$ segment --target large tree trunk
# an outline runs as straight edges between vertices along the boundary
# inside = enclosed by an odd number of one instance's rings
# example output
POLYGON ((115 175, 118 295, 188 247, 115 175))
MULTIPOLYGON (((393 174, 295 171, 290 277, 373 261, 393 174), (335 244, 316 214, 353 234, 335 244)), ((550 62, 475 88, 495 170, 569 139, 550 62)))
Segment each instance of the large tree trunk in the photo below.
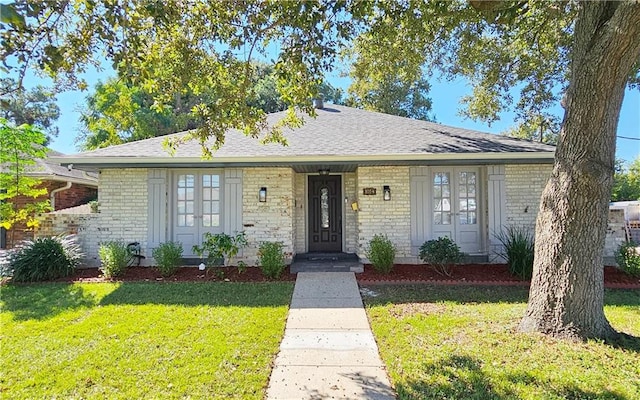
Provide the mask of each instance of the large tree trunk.
POLYGON ((528 306, 519 329, 523 331, 536 331, 560 337, 581 338, 611 338, 616 334, 604 315, 604 298, 603 253, 614 167, 616 130, 625 87, 634 64, 640 56, 640 4, 636 2, 583 2, 576 22, 572 58, 571 76, 565 103, 565 115, 556 152, 553 172, 543 192, 536 227, 535 261, 528 306))

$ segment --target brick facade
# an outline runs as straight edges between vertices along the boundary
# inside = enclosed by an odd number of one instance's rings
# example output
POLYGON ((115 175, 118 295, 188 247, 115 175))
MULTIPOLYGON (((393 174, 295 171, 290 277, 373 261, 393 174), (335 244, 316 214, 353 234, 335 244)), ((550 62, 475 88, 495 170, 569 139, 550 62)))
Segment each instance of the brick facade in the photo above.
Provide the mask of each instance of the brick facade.
POLYGON ((295 187, 296 181, 294 171, 290 168, 244 168, 243 173, 243 224, 250 245, 243 250, 243 259, 250 265, 255 265, 257 261, 257 254, 260 243, 266 241, 278 241, 283 242, 286 256, 289 260, 294 252, 294 216, 296 212, 295 187), (267 202, 258 202, 258 193, 261 187, 267 187, 267 202))
MULTIPOLYGON (((416 262, 417 258, 411 254, 411 233, 410 169, 405 166, 379 166, 375 167, 359 167, 356 173, 342 173, 344 204, 344 240, 343 251, 357 254, 364 259, 369 240, 376 234, 386 234, 397 247, 397 262, 416 262), (383 201, 383 188, 387 184, 391 189, 391 201, 383 201), (363 188, 376 188, 376 195, 363 195, 363 188), (351 202, 358 202, 358 211, 351 210, 351 202)), ((308 174, 296 173, 290 168, 243 168, 242 173, 242 225, 250 244, 237 259, 256 266, 258 245, 264 241, 282 241, 289 260, 295 253, 306 252, 307 182, 308 174), (267 188, 267 202, 258 202, 258 192, 262 186, 267 188)), ((78 233, 83 250, 87 255, 87 266, 97 266, 99 262, 97 253, 100 243, 112 240, 127 242, 140 241, 143 249, 147 247, 148 174, 146 169, 110 169, 101 171, 99 197, 100 213, 75 215, 63 214, 49 214, 43 217, 38 235, 48 235, 64 233, 78 233)), ((536 165, 507 165, 505 169, 506 219, 509 223, 534 227, 540 196, 550 170, 550 166, 536 165)), ((611 213, 605 255, 610 257, 622 240, 624 233, 620 213, 611 213)), ((168 236, 165 240, 171 240, 171 227, 168 221, 168 236)), ((167 213, 171 213, 172 205, 168 204, 167 213)), ((146 262, 152 263, 149 253, 146 262)), ((487 237, 487 228, 481 233, 487 237)))
MULTIPOLYGON (((97 198, 97 188, 95 187, 73 183, 70 188, 56 193, 55 196, 55 211, 81 205, 97 198)), ((46 180, 38 187, 47 189, 47 194, 36 198, 21 196, 11 199, 11 202, 15 204, 17 208, 22 208, 27 204, 41 201, 50 200, 50 195, 54 190, 62 188, 66 186, 68 182, 46 180)), ((6 234, 7 243, 7 248, 13 247, 20 242, 24 240, 33 239, 34 235, 33 229, 28 227, 23 223, 17 223, 6 234)))
POLYGON ((539 208, 541 194, 552 171, 552 165, 547 165, 534 164, 532 165, 507 165, 505 169, 506 203, 506 220, 509 225, 529 227, 534 228, 537 215, 539 208))
POLYGON ((404 258, 411 258, 411 240, 410 236, 411 224, 409 167, 403 166, 383 166, 379 167, 359 167, 357 173, 357 196, 359 209, 357 213, 358 235, 358 247, 357 254, 362 258, 366 258, 366 250, 369 242, 375 234, 386 234, 391 241, 396 245, 396 257, 398 261, 404 258), (383 201, 383 185, 391 186, 391 201, 383 201), (363 195, 363 188, 376 188, 376 195, 363 195))

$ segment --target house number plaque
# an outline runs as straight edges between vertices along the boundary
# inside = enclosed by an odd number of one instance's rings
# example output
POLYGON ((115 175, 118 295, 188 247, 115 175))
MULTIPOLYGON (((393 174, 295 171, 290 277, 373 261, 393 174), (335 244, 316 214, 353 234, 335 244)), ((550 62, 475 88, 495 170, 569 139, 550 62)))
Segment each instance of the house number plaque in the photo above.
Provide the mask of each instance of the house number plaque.
POLYGON ((363 195, 376 195, 376 188, 363 188, 363 195))

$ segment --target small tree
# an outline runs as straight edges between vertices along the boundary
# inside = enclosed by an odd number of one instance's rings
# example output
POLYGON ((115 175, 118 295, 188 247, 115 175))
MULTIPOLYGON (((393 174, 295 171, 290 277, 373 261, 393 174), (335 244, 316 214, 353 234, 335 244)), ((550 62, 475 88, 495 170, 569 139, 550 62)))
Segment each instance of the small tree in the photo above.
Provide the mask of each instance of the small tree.
POLYGON ((47 189, 39 187, 41 180, 26 175, 27 168, 35 163, 34 159, 45 157, 47 150, 43 145, 46 140, 45 135, 37 129, 29 125, 12 126, 5 118, 0 118, 0 226, 8 230, 17 223, 23 223, 29 228, 38 227, 36 215, 50 210, 49 200, 31 202, 20 207, 16 204, 15 199, 19 196, 30 197, 34 199, 47 194, 47 189))

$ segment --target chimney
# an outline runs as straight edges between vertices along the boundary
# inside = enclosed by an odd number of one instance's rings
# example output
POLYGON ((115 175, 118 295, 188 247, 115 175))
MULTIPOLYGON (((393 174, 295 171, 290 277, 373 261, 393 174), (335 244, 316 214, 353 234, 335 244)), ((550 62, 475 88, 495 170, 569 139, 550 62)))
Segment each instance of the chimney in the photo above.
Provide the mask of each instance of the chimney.
POLYGON ((319 93, 318 97, 313 99, 313 104, 314 108, 318 109, 322 109, 324 108, 323 95, 319 93))

